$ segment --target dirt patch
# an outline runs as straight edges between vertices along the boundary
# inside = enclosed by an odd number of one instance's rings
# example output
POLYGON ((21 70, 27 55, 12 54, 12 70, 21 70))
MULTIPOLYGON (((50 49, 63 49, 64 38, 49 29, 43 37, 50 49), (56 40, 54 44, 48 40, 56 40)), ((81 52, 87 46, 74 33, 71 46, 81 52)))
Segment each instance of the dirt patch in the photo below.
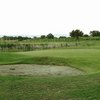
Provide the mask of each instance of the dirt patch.
POLYGON ((66 66, 60 66, 46 65, 39 65, 25 64, 18 64, 20 65, 16 64, 18 65, 0 65, 0 75, 22 75, 37 76, 56 76, 65 75, 72 76, 85 74, 83 72, 77 69, 66 66))

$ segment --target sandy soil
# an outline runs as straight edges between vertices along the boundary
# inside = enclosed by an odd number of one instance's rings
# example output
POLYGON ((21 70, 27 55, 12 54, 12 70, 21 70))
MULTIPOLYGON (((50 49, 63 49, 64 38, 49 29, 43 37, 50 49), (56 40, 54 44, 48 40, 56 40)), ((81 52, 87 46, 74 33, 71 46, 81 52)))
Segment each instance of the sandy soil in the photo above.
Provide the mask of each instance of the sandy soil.
POLYGON ((17 64, 15 65, 0 65, 0 75, 19 75, 34 76, 59 76, 63 75, 72 76, 85 74, 83 72, 77 69, 66 66, 60 66, 46 65, 39 65, 25 64, 18 64, 20 65, 17 64))

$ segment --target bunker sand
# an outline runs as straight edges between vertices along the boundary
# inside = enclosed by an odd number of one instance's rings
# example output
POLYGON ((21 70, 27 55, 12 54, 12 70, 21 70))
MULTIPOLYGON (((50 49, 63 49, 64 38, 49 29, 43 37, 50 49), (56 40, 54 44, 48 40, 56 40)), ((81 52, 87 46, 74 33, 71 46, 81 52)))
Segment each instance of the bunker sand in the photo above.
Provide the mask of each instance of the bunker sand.
POLYGON ((9 75, 16 75, 14 76, 19 75, 25 76, 23 75, 30 76, 65 76, 63 75, 67 76, 65 75, 69 76, 73 76, 82 75, 85 73, 77 69, 66 66, 61 66, 47 65, 40 65, 26 64, 17 64, 15 65, 0 65, 0 75, 4 75, 2 76, 9 75))

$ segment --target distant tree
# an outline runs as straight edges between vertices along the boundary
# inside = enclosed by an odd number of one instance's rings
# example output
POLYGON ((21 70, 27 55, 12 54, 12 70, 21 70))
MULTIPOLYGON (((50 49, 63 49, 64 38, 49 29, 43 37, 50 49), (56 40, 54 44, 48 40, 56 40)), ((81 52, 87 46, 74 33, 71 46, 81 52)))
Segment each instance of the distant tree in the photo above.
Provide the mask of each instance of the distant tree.
POLYGON ((2 39, 7 40, 8 40, 9 37, 7 36, 3 36, 2 39))
POLYGON ((73 37, 75 37, 78 41, 79 37, 82 37, 84 33, 78 29, 74 30, 73 29, 70 33, 70 36, 73 37))
POLYGON ((45 35, 40 35, 42 36, 39 38, 43 39, 47 37, 45 35))
POLYGON ((18 41, 22 41, 23 39, 23 37, 22 36, 18 36, 18 41))
POLYGON ((49 39, 54 39, 54 35, 50 33, 47 35, 48 40, 49 39))
POLYGON ((90 31, 90 35, 94 37, 96 36, 100 36, 100 31, 94 30, 92 31, 90 31))
POLYGON ((85 37, 89 37, 89 35, 87 34, 82 35, 85 37))
POLYGON ((33 39, 38 39, 38 37, 34 36, 33 39))
POLYGON ((67 39, 65 38, 67 37, 63 36, 58 37, 61 39, 67 39))

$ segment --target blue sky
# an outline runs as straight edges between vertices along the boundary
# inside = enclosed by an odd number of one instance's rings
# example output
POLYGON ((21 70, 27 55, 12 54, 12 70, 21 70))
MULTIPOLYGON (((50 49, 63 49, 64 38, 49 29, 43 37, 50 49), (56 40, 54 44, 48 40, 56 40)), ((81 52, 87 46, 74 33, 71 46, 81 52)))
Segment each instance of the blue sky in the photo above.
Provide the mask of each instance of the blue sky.
POLYGON ((0 35, 16 35, 31 36, 48 35, 46 34, 51 33, 58 36, 59 35, 64 35, 68 36, 69 32, 74 29, 79 29, 83 31, 85 34, 89 33, 89 31, 94 30, 100 30, 100 11, 99 13, 100 7, 100 0, 0 0, 0 35))

